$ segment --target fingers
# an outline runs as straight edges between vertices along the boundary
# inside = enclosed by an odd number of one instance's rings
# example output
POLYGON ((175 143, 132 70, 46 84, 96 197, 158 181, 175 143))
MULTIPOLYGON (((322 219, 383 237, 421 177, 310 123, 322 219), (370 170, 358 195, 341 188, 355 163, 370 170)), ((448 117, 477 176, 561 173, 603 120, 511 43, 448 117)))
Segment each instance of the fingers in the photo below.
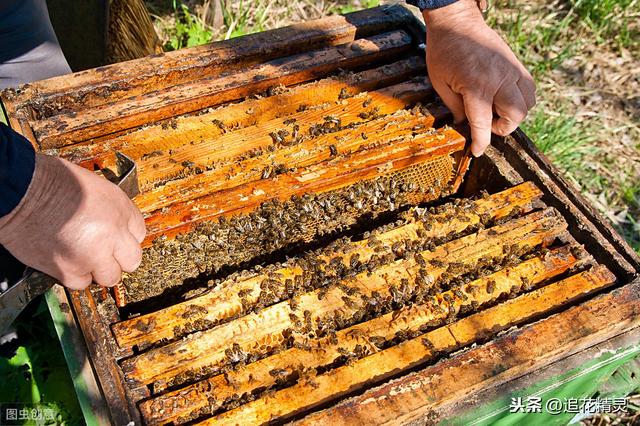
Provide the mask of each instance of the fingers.
POLYGON ((463 95, 464 105, 471 132, 472 145, 471 146, 471 153, 476 157, 481 156, 489 145, 491 140, 491 133, 493 113, 492 108, 493 99, 483 93, 474 92, 470 92, 463 95))
POLYGON ((70 276, 62 276, 59 280, 61 284, 68 288, 75 290, 82 290, 88 287, 92 282, 92 274, 84 274, 86 275, 70 276))
POLYGON ((126 234, 117 241, 114 250, 113 256, 124 272, 134 272, 140 264, 142 260, 142 251, 139 239, 130 233, 124 233, 126 234))
POLYGON ((494 107, 499 118, 493 120, 492 129, 495 134, 505 136, 513 132, 524 119, 526 117, 528 110, 525 100, 517 84, 510 84, 512 85, 502 86, 497 93, 494 99, 494 107))
POLYGON ((122 270, 120 266, 113 256, 110 260, 103 263, 98 266, 92 273, 93 282, 105 287, 111 287, 117 284, 121 280, 122 270))
POLYGON ((461 96, 453 91, 447 84, 441 81, 432 81, 432 85, 442 100, 453 114, 455 123, 459 123, 465 120, 466 117, 464 104, 461 96))
POLYGON ((527 106, 528 110, 532 109, 536 103, 536 87, 535 82, 532 76, 522 64, 518 63, 520 71, 520 76, 517 82, 518 88, 519 88, 527 106))
POLYGON ((128 223, 128 229, 129 231, 137 241, 139 245, 142 243, 146 235, 146 228, 143 216, 134 204, 132 202, 132 211, 128 223))
POLYGON ((126 232, 116 240, 112 256, 104 255, 96 255, 94 260, 97 264, 91 273, 80 275, 62 274, 59 280, 62 284, 69 288, 76 290, 80 290, 89 286, 92 282, 107 287, 112 287, 121 281, 122 272, 132 272, 136 270, 140 264, 142 259, 142 251, 140 243, 136 237, 128 232, 126 232))

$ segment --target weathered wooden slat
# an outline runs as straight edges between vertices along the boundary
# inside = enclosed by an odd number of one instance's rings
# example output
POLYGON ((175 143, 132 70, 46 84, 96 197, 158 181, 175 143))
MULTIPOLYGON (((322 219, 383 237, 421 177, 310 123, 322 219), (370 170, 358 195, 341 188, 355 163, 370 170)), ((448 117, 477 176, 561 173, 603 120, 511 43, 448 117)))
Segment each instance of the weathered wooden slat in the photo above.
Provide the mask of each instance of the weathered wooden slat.
MULTIPOLYGON (((312 425, 408 423, 424 418, 434 406, 461 399, 472 390, 501 383, 535 370, 638 324, 640 308, 638 285, 632 285, 551 316, 523 329, 496 339, 486 345, 476 348, 427 368, 415 374, 384 385, 337 406, 308 416, 296 423, 312 425)), ((455 350, 470 344, 482 336, 496 333, 553 311, 559 307, 568 305, 612 284, 616 277, 602 265, 591 270, 572 276, 560 282, 508 301, 488 310, 461 320, 459 324, 472 333, 463 335, 455 335, 455 323, 446 328, 447 340, 442 342, 427 335, 434 345, 433 350, 455 350)), ((347 374, 347 368, 332 375, 323 382, 332 385, 341 382, 340 377, 347 374)), ((368 369, 375 357, 357 366, 352 371, 368 369)), ((258 418, 243 417, 243 424, 261 424, 258 418)), ((291 388, 289 396, 301 391, 307 398, 312 392, 299 388, 291 388)), ((279 405, 279 400, 270 399, 271 412, 279 405)), ((406 354, 411 354, 411 346, 399 347, 406 354)), ((425 356, 425 362, 434 357, 432 353, 425 356)), ((420 346, 416 342, 411 345, 416 349, 420 346)), ((388 365, 389 371, 398 366, 388 365)), ((219 417, 210 422, 223 420, 219 417)), ((241 407, 235 414, 240 414, 241 407)))
MULTIPOLYGON (((251 137, 254 133, 264 136, 264 132, 248 132, 235 138, 221 138, 226 146, 230 146, 229 153, 233 153, 231 146, 236 140, 240 149, 244 149, 260 144, 261 155, 240 160, 222 160, 211 170, 196 174, 192 174, 180 179, 173 179, 160 186, 150 189, 136 197, 135 202, 143 213, 149 213, 173 204, 184 202, 261 179, 266 170, 274 169, 279 165, 285 165, 289 169, 294 169, 311 166, 330 159, 337 155, 352 154, 360 149, 378 144, 384 144, 408 134, 412 135, 434 133, 430 126, 439 118, 430 115, 413 117, 408 113, 402 111, 393 116, 388 116, 334 133, 311 138, 292 146, 279 148, 271 152, 264 147, 273 143, 270 137, 259 136, 251 137)), ((172 174, 184 173, 185 167, 179 163, 169 163, 165 161, 159 161, 150 167, 146 164, 145 169, 155 171, 162 168, 172 174)), ((386 110, 392 110, 396 106, 400 106, 407 99, 386 98, 386 110)), ((208 158, 204 155, 190 158, 204 158, 203 162, 188 163, 189 168, 199 167, 208 158)), ((189 154, 189 149, 178 153, 179 158, 189 154)), ((279 120, 280 128, 291 130, 291 126, 284 126, 279 120)), ((146 174, 147 179, 151 178, 150 174, 146 174)), ((362 99, 355 100, 361 103, 362 99)), ((166 178, 166 173, 161 179, 166 178)))
POLYGON ((19 108, 31 104, 39 110, 38 115, 44 117, 93 107, 204 78, 218 76, 223 72, 310 50, 347 43, 359 38, 403 27, 413 18, 406 10, 398 7, 381 7, 340 16, 335 16, 304 22, 286 27, 237 38, 120 63, 29 84, 18 91, 7 91, 3 96, 4 100, 19 108))
MULTIPOLYGON (((419 81, 400 84, 342 101, 335 99, 325 107, 293 114, 284 119, 276 118, 254 126, 212 137, 204 133, 205 139, 195 143, 184 144, 171 150, 171 155, 152 156, 138 161, 141 188, 147 189, 155 183, 166 181, 185 172, 184 162, 188 162, 190 168, 200 167, 203 171, 212 166, 219 167, 243 154, 256 150, 267 151, 260 159, 272 159, 272 165, 281 163, 291 168, 300 167, 288 162, 304 156, 309 151, 328 151, 328 146, 332 144, 339 150, 339 146, 348 143, 347 138, 356 139, 359 145, 366 144, 361 134, 371 129, 365 128, 360 130, 356 129, 312 137, 310 128, 327 123, 324 118, 339 117, 342 124, 355 126, 369 120, 359 115, 375 110, 382 115, 390 114, 427 97, 433 93, 429 81, 419 81), (275 143, 270 133, 286 130, 290 134, 285 139, 289 141, 293 139, 293 126, 297 126, 298 137, 307 139, 304 144, 286 149, 279 149, 270 155, 266 148, 275 143), (283 124, 287 120, 295 120, 295 124, 283 124), (370 102, 369 106, 364 107, 365 102, 370 102)), ((431 116, 426 120, 420 121, 419 125, 424 127, 423 132, 427 132, 435 120, 431 116)), ((380 138, 374 133, 380 129, 374 127, 369 145, 375 143, 380 138)), ((394 127, 379 119, 379 127, 394 127)), ((231 171, 225 170, 219 175, 224 176, 231 171)), ((243 166, 237 169, 247 169, 243 166)))
MULTIPOLYGON (((165 309, 112 325, 112 329, 117 342, 123 348, 136 345, 147 346, 164 339, 171 339, 182 336, 174 332, 176 328, 184 329, 186 324, 195 321, 201 321, 215 324, 246 312, 247 308, 253 307, 258 299, 260 282, 267 277, 263 274, 250 278, 224 283, 217 289, 195 298, 171 306, 165 309), (182 316, 187 310, 195 313, 187 319, 182 316)), ((434 239, 457 234, 479 223, 482 217, 493 220, 502 218, 519 209, 524 213, 530 211, 532 203, 542 195, 541 191, 530 183, 524 183, 491 196, 474 201, 469 209, 461 215, 445 220, 447 213, 432 214, 433 220, 439 224, 425 230, 423 224, 413 218, 410 222, 397 228, 375 235, 376 240, 386 247, 392 247, 395 242, 406 240, 434 239)), ((366 263, 374 254, 381 255, 383 251, 376 245, 370 245, 370 239, 359 240, 337 250, 332 250, 320 257, 327 262, 333 257, 357 251, 361 262, 366 263)), ((277 271, 285 276, 299 274, 302 270, 294 263, 277 271)))
MULTIPOLYGON (((237 343, 245 352, 263 354, 280 347, 286 337, 284 330, 299 331, 307 327, 306 321, 316 324, 331 321, 336 310, 340 310, 347 326, 353 315, 369 303, 367 298, 344 300, 350 296, 341 288, 333 287, 327 289, 319 289, 296 297, 295 307, 288 302, 281 302, 212 329, 190 335, 185 339, 141 354, 123 361, 122 368, 129 383, 142 384, 157 381, 169 382, 178 375, 206 368, 214 371, 225 364, 226 357, 225 350, 237 343), (302 323, 296 322, 296 318, 306 318, 302 323), (321 291, 325 293, 323 297, 317 297, 321 291)), ((554 238, 566 228, 566 223, 550 208, 508 222, 447 243, 431 251, 421 252, 425 260, 445 259, 449 262, 459 262, 461 266, 459 273, 474 270, 480 258, 498 258, 510 255, 503 245, 521 250, 525 247, 534 247, 554 238)), ((434 267, 428 271, 428 277, 415 281, 421 267, 415 258, 397 261, 374 270, 373 274, 362 273, 350 280, 343 281, 345 285, 356 288, 359 294, 369 297, 375 292, 387 293, 390 285, 400 285, 404 278, 414 290, 418 284, 432 285, 446 271, 447 267, 434 267)))
POLYGON ((171 121, 148 125, 124 135, 107 139, 92 140, 46 152, 50 152, 91 169, 112 166, 115 162, 115 151, 123 151, 133 159, 138 160, 158 151, 164 151, 195 142, 200 143, 205 136, 211 140, 222 135, 229 129, 236 130, 295 113, 305 105, 318 105, 327 102, 333 102, 346 95, 351 96, 366 91, 374 90, 410 79, 418 75, 424 75, 425 67, 424 58, 416 56, 356 73, 348 73, 293 87, 280 94, 257 99, 249 99, 199 114, 174 117, 171 121), (223 123, 225 130, 218 124, 223 123))
POLYGON ((53 135, 65 134, 64 138, 68 141, 80 141, 130 128, 243 98, 277 85, 292 85, 324 77, 341 68, 349 69, 382 60, 390 61, 411 48, 412 39, 406 32, 399 30, 362 39, 346 44, 269 61, 240 71, 234 70, 215 78, 208 78, 174 87, 169 91, 163 90, 152 92, 115 103, 104 104, 88 110, 61 114, 32 123, 33 130, 42 149, 56 148, 60 146, 56 140, 50 140, 53 135))
POLYGON ((376 353, 381 342, 392 340, 400 333, 420 332, 425 325, 434 328, 457 315, 464 309, 481 307, 486 304, 493 303, 503 295, 518 293, 525 280, 532 287, 565 272, 577 263, 569 247, 565 246, 469 283, 456 291, 452 290, 439 294, 429 303, 403 308, 399 310, 337 332, 334 340, 327 338, 310 342, 307 349, 294 347, 222 375, 215 376, 181 389, 167 393, 144 402, 139 407, 146 424, 164 424, 189 418, 192 413, 201 413, 206 410, 213 414, 225 401, 233 399, 235 395, 242 395, 275 385, 278 380, 286 380, 290 377, 304 377, 304 372, 330 364, 344 353, 356 353, 364 347, 366 352, 376 353), (375 335, 377 346, 367 339, 375 335), (273 371, 280 373, 274 376, 273 371))
MULTIPOLYGON (((389 116, 371 122, 359 124, 342 131, 310 138, 293 146, 279 147, 272 151, 266 148, 274 143, 269 136, 250 136, 257 133, 252 130, 236 137, 221 138, 232 154, 234 145, 246 153, 247 148, 258 150, 261 154, 242 159, 243 153, 234 160, 226 156, 228 152, 218 153, 226 157, 218 160, 212 170, 193 174, 195 168, 205 169, 201 164, 209 162, 205 155, 190 158, 203 158, 201 162, 186 160, 175 162, 175 157, 183 157, 190 154, 189 150, 178 150, 176 156, 171 156, 172 162, 161 160, 142 169, 143 180, 156 179, 172 179, 162 185, 148 189, 134 200, 143 213, 149 213, 170 205, 190 200, 261 179, 267 170, 275 170, 280 164, 290 170, 305 167, 329 160, 337 155, 352 154, 362 148, 386 143, 390 140, 397 139, 410 134, 415 135, 432 133, 430 126, 438 118, 430 115, 414 117, 406 113, 399 113, 395 116, 389 116), (168 173, 178 177, 186 172, 187 176, 179 179, 168 177, 168 173), (153 172, 162 169, 162 174, 153 172)), ((389 110, 397 102, 405 102, 398 99, 388 99, 389 110)), ((280 120, 280 128, 291 130, 291 126, 284 126, 280 120)))
MULTIPOLYGON (((379 383, 405 370, 416 367, 434 358, 438 352, 449 352, 472 343, 483 336, 525 321, 533 316, 550 310, 613 283, 616 278, 604 266, 572 276, 560 282, 524 295, 486 311, 460 321, 471 327, 470 332, 458 338, 451 330, 455 325, 437 329, 422 336, 358 360, 351 364, 330 371, 314 378, 312 383, 302 382, 277 392, 272 396, 259 399, 205 421, 199 424, 245 424, 258 425, 304 412, 323 403, 336 399, 375 383, 379 383)), ((305 423, 314 424, 330 424, 339 422, 330 409, 328 414, 322 413, 314 418, 305 419, 305 423)), ((356 410, 374 422, 380 420, 372 413, 365 414, 362 410, 356 410)), ((442 388, 457 388, 455 384, 447 383, 442 386, 437 381, 434 386, 442 388)), ((433 399, 424 399, 425 404, 434 403, 433 399)), ((483 370, 488 372, 487 365, 482 365, 483 370)))
MULTIPOLYGON (((293 171, 255 181, 186 202, 172 205, 146 216, 147 236, 142 246, 148 246, 156 238, 162 235, 169 237, 181 232, 187 232, 199 222, 250 211, 264 202, 271 199, 288 200, 294 195, 309 193, 317 194, 339 189, 359 181, 373 179, 382 175, 381 170, 387 173, 399 171, 416 164, 426 163, 462 150, 465 143, 465 139, 453 129, 445 128, 433 135, 423 134, 414 136, 405 132, 388 146, 380 146, 293 171)), ((441 194, 439 190, 432 195, 425 193, 425 201, 436 198, 441 194)), ((441 180, 445 184, 451 177, 441 180)))

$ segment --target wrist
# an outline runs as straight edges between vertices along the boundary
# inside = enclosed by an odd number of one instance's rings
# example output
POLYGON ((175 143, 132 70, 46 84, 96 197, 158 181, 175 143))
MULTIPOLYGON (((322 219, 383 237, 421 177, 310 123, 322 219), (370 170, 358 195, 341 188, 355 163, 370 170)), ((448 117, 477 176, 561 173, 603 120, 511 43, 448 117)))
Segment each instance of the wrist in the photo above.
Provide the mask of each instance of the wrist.
POLYGON ((472 23, 480 21, 485 22, 476 0, 459 0, 444 7, 433 9, 426 9, 422 11, 427 28, 440 27, 462 26, 466 23, 472 23))
POLYGON ((43 154, 36 153, 34 172, 28 188, 22 199, 14 209, 6 215, 0 218, 0 244, 7 245, 13 241, 20 238, 22 232, 29 232, 21 227, 34 212, 40 211, 47 208, 48 200, 57 179, 57 174, 53 162, 58 161, 43 154))

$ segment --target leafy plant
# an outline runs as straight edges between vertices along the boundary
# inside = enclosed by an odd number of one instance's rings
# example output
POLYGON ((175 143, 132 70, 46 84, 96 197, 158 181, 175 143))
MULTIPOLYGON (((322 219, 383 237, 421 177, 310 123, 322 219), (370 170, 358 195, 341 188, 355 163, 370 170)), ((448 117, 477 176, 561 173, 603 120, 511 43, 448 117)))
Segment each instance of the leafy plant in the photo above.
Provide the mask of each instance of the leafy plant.
POLYGON ((211 30, 194 14, 190 10, 185 4, 180 3, 180 5, 174 0, 173 4, 175 20, 175 26, 172 30, 167 43, 165 46, 166 50, 176 50, 187 47, 191 47, 203 44, 211 41, 213 34, 211 30))
POLYGON ((549 112, 539 107, 532 118, 523 123, 523 129, 536 143, 540 150, 550 157, 556 166, 569 173, 582 172, 586 154, 592 155, 597 154, 597 148, 592 145, 594 138, 579 125, 574 118, 563 114, 550 117, 549 112))
POLYGON ((20 339, 4 344, 0 356, 0 376, 3 380, 0 390, 0 402, 23 404, 25 408, 36 408, 42 411, 46 410, 53 414, 54 422, 45 424, 68 425, 82 424, 82 414, 75 393, 72 381, 58 340, 53 329, 53 324, 42 299, 40 303, 28 306, 22 313, 15 324, 20 339))

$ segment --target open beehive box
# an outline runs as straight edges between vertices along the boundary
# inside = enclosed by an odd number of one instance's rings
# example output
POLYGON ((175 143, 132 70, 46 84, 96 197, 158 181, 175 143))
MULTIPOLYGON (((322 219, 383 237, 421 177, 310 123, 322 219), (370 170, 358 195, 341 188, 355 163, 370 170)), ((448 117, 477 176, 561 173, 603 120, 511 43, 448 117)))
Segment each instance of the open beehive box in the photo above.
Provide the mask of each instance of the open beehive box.
POLYGON ((486 155, 469 163, 464 129, 451 127, 451 116, 436 97, 426 75, 422 48, 424 28, 405 7, 390 5, 34 83, 1 94, 10 125, 28 137, 38 149, 93 169, 115 169, 117 150, 137 160, 142 193, 134 200, 145 215, 148 230, 142 266, 113 292, 98 288, 73 293, 58 288, 48 296, 72 372, 83 379, 77 388, 89 422, 123 424, 257 424, 286 422, 367 424, 453 421, 491 401, 510 395, 596 359, 606 349, 626 348, 625 357, 636 353, 640 304, 637 256, 555 171, 520 131, 505 139, 496 139, 486 155))

